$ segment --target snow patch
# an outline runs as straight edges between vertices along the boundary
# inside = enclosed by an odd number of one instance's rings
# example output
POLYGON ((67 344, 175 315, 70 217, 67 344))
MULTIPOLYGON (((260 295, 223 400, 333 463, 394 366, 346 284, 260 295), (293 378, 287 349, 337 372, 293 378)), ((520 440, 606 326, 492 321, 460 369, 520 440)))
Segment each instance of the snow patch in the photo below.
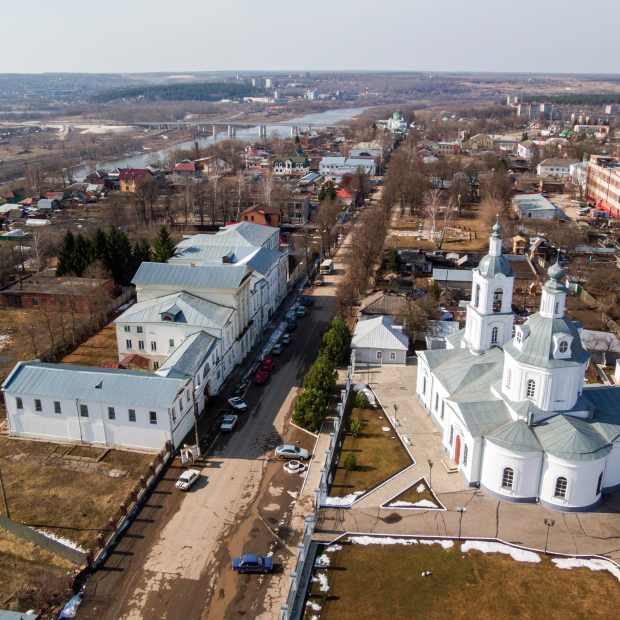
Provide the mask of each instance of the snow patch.
POLYGON ((316 612, 320 612, 322 608, 320 604, 311 601, 307 601, 306 606, 310 608, 311 610, 316 612))
POLYGON ((429 545, 438 544, 443 547, 441 548, 448 549, 452 548, 454 544, 452 540, 430 539, 400 538, 373 536, 351 536, 348 540, 354 544, 367 545, 377 544, 382 545, 409 545, 422 544, 429 545))
POLYGON ((481 541, 469 540, 461 545, 461 551, 466 552, 472 550, 476 550, 485 553, 501 553, 509 555, 516 561, 536 563, 541 562, 541 558, 537 553, 509 546, 501 543, 486 541, 481 541))
POLYGON ((330 564, 330 557, 325 554, 321 554, 323 555, 318 556, 315 561, 315 567, 324 568, 328 567, 330 564))
POLYGON ((331 545, 324 550, 326 553, 330 553, 335 552, 342 550, 342 545, 338 544, 334 544, 332 545, 331 545))
POLYGON ((382 427, 382 431, 386 432, 390 432, 391 430, 391 428, 389 427, 384 427, 386 426, 382 427))
POLYGON ((82 601, 82 597, 81 594, 76 594, 65 604, 58 616, 59 620, 67 619, 71 619, 76 617, 79 607, 82 601))
POLYGON ((420 483, 416 488, 416 492, 421 493, 425 491, 426 489, 425 485, 422 483, 420 483))
POLYGON ((11 336, 4 334, 0 334, 0 350, 2 350, 9 345, 12 341, 12 340, 11 336))
POLYGON ((329 584, 327 576, 325 573, 317 573, 317 575, 312 578, 312 582, 319 583, 319 588, 321 592, 328 592, 330 588, 329 589, 329 584))
POLYGON ((366 491, 355 491, 357 492, 341 497, 327 497, 323 500, 322 504, 323 506, 338 507, 350 507, 355 500, 366 491))
POLYGON ((431 508, 435 509, 439 507, 433 502, 429 500, 425 499, 421 499, 414 503, 406 501, 398 501, 392 502, 387 505, 390 508, 431 508))
POLYGON ((86 550, 76 543, 70 540, 49 532, 41 529, 32 528, 40 534, 61 544, 82 553, 87 553, 86 550))
POLYGON ((287 494, 294 499, 297 499, 298 495, 298 493, 293 491, 287 490, 287 494))
POLYGON ((620 582, 620 568, 608 561, 596 558, 589 559, 577 558, 553 558, 552 561, 558 568, 565 569, 579 568, 583 567, 595 571, 607 570, 620 582))

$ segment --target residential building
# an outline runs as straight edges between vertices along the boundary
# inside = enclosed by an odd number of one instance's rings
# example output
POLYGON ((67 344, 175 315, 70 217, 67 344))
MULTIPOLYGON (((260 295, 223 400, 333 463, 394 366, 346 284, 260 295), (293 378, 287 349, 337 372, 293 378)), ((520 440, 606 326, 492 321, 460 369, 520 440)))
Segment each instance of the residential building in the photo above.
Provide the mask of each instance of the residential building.
POLYGON ((431 144, 431 150, 441 155, 445 156, 456 155, 461 152, 461 145, 459 141, 440 141, 431 144))
POLYGON ((279 227, 282 221, 280 210, 275 208, 264 207, 256 205, 248 208, 241 213, 240 220, 244 222, 248 222, 260 225, 279 227))
POLYGON ((2 385, 7 411, 8 430, 11 436, 62 442, 80 442, 118 448, 159 451, 168 440, 177 448, 192 427, 195 419, 192 383, 190 379, 167 377, 127 370, 97 368, 64 364, 51 364, 34 361, 17 363, 2 385))
POLYGON ((354 174, 360 169, 369 176, 375 176, 377 168, 375 159, 371 157, 355 157, 333 156, 326 156, 321 159, 319 166, 319 171, 325 178, 338 179, 347 174, 354 174))
POLYGON ((384 315, 366 318, 362 316, 356 325, 352 338, 351 347, 356 364, 371 365, 398 364, 402 365, 406 364, 407 353, 409 346, 409 339, 403 332, 403 327, 395 325, 392 317, 384 315))
POLYGON ((587 177, 588 163, 584 161, 576 162, 570 165, 569 172, 569 176, 572 183, 576 185, 584 192, 586 191, 587 177))
POLYGON ((541 194, 518 194, 513 197, 512 201, 513 207, 521 219, 532 219, 553 220, 558 218, 559 212, 553 203, 541 194))
POLYGON ((570 175, 570 169, 573 164, 580 163, 576 160, 572 160, 560 158, 549 158, 540 162, 537 167, 537 173, 539 177, 550 177, 558 179, 567 179, 570 175))
POLYGON ((588 201, 595 205, 597 209, 604 210, 614 217, 620 217, 620 159, 604 156, 592 155, 587 165, 586 178, 586 197, 588 201))
POLYGON ((515 326, 511 305, 514 277, 502 252, 501 228, 497 224, 492 231, 488 253, 474 272, 474 292, 468 305, 466 328, 447 338, 447 349, 418 351, 416 396, 440 431, 442 449, 468 483, 504 501, 540 503, 547 507, 564 511, 587 510, 602 502, 605 491, 620 486, 620 388, 584 384, 589 355, 583 348, 576 323, 565 316, 567 292, 564 273, 557 263, 550 268, 543 288, 539 311, 528 318, 524 324, 515 326))
POLYGON ((588 135, 602 141, 606 139, 609 135, 610 131, 610 125, 584 125, 578 124, 573 127, 574 134, 588 135))
POLYGON ((305 155, 296 155, 282 158, 278 157, 273 160, 273 174, 281 176, 304 176, 310 172, 310 161, 305 155))
POLYGON ((140 186, 152 180, 153 176, 150 170, 146 169, 128 168, 119 170, 119 190, 122 192, 131 193, 135 193, 140 186))

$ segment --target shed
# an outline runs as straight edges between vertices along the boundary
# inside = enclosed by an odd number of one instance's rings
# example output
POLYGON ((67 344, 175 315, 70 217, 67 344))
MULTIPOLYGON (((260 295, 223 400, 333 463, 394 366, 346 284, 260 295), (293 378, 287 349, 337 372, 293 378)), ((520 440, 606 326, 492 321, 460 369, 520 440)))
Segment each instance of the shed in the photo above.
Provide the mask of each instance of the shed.
POLYGON ((383 315, 360 320, 356 325, 351 344, 352 349, 355 354, 355 363, 360 364, 373 364, 377 365, 390 364, 406 364, 407 353, 409 346, 409 339, 403 332, 401 326, 395 326, 392 316, 383 315))

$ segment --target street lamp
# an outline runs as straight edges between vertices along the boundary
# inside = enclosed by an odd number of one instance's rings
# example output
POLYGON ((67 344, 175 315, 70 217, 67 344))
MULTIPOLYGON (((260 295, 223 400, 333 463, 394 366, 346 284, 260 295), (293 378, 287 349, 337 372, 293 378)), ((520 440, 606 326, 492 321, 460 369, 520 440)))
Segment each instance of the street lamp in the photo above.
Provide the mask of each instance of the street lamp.
POLYGON ((394 425, 395 427, 398 426, 398 421, 397 417, 398 409, 397 403, 393 405, 394 411, 394 425))
POLYGON ((432 491, 432 468, 434 464, 432 460, 429 458, 427 461, 429 469, 429 487, 432 491))
POLYGON ((455 509, 459 514, 459 524, 458 539, 461 540, 462 528, 462 523, 463 515, 466 511, 467 509, 468 508, 459 506, 455 509))
POLYGON ((548 544, 549 540, 550 530, 555 524, 555 520, 551 519, 545 518, 544 523, 547 528, 546 535, 546 540, 545 544, 544 553, 547 554, 548 544))

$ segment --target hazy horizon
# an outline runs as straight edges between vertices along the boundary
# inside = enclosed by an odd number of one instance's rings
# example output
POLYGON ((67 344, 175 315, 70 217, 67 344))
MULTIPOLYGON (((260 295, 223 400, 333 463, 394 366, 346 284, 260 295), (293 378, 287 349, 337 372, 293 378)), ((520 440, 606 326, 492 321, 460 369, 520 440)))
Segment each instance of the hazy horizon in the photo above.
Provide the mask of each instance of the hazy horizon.
POLYGON ((395 71, 509 73, 618 74, 619 38, 600 31, 617 32, 620 27, 620 3, 613 0, 592 0, 583 19, 566 2, 523 0, 515 6, 501 7, 490 0, 432 2, 417 0, 389 0, 380 6, 369 0, 314 1, 303 6, 288 6, 285 14, 273 0, 257 3, 247 0, 213 1, 195 6, 176 6, 162 0, 108 1, 105 6, 84 4, 75 0, 58 0, 53 4, 36 0, 3 10, 3 41, 5 48, 18 51, 0 62, 0 73, 173 73, 227 71, 395 71))

